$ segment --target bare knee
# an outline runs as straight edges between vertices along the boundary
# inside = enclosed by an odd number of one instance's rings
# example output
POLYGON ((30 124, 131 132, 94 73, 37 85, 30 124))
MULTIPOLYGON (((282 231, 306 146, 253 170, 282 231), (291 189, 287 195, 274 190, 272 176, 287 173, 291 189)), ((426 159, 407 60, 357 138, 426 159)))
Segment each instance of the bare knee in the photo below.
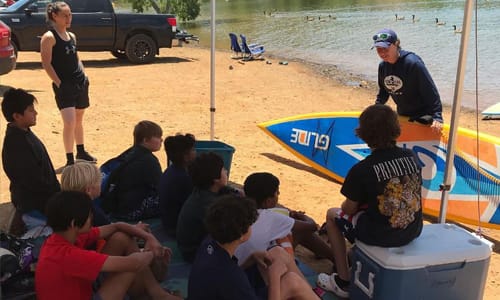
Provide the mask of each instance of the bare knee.
POLYGON ((304 299, 303 295, 304 296, 308 295, 312 295, 312 287, 298 274, 294 272, 288 272, 282 276, 281 280, 281 284, 282 298, 286 299, 293 298, 297 298, 304 299))
POLYGON ((63 127, 64 130, 72 131, 76 128, 76 124, 73 119, 72 121, 65 120, 63 122, 64 129, 63 127))
POLYGON ((63 121, 65 127, 74 127, 76 123, 76 117, 75 108, 71 107, 67 108, 65 108, 60 111, 63 121))
POLYGON ((269 250, 268 251, 269 257, 270 255, 271 260, 279 260, 285 263, 285 264, 291 260, 290 254, 280 246, 275 246, 277 247, 274 247, 269 250))
POLYGON ((76 122, 81 124, 82 122, 83 117, 84 115, 85 109, 76 109, 75 112, 76 122))
POLYGON ((326 219, 326 221, 332 221, 336 218, 337 214, 340 209, 341 208, 334 207, 336 208, 331 208, 327 210, 326 219))
POLYGON ((130 254, 130 253, 138 251, 138 248, 134 239, 130 236, 122 232, 115 232, 106 240, 106 244, 103 250, 106 254, 119 255, 121 256, 130 254))
POLYGON ((287 272, 287 273, 283 275, 281 279, 281 283, 285 285, 287 287, 292 289, 296 289, 303 286, 304 281, 303 278, 296 273, 292 272, 287 272))

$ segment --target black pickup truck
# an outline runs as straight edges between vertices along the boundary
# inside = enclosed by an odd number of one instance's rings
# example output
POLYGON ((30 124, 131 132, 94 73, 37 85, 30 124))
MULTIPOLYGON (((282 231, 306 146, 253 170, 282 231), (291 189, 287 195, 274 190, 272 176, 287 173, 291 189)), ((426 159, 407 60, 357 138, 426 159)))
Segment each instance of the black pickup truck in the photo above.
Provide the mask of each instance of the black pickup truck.
MULTIPOLYGON (((80 51, 110 51, 116 58, 126 58, 135 63, 150 63, 159 52, 159 48, 171 48, 173 39, 188 39, 192 36, 184 32, 178 33, 175 15, 156 14, 115 13, 112 0, 64 0, 71 7, 73 19, 70 31, 75 33, 77 38, 77 46, 80 51)), ((46 8, 47 4, 56 0, 20 0, 12 5, 0 11, 0 20, 7 24, 12 30, 12 42, 16 51, 40 51, 40 38, 48 29, 46 21, 46 8)))

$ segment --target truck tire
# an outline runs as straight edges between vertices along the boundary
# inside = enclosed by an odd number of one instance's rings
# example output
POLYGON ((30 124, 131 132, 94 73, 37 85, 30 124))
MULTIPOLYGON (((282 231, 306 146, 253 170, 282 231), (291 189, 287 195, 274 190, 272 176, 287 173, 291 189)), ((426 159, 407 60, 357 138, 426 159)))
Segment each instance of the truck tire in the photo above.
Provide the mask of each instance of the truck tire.
POLYGON ((14 54, 17 60, 18 56, 18 48, 16 42, 12 41, 11 42, 11 43, 14 49, 14 54))
POLYGON ((128 58, 124 50, 112 50, 111 53, 115 58, 122 59, 128 59, 128 58))
POLYGON ((153 61, 157 52, 157 47, 155 42, 150 36, 143 34, 137 34, 128 39, 126 46, 125 53, 128 59, 133 63, 141 64, 142 63, 149 63, 153 61))

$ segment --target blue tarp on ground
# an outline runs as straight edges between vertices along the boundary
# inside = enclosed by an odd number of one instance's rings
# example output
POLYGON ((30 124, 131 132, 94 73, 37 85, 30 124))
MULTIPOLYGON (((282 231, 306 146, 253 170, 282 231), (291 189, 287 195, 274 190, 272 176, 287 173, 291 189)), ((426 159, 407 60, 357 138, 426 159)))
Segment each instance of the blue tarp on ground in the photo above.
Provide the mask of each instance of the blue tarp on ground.
MULTIPOLYGON (((166 280, 162 282, 162 286, 172 291, 178 292, 183 298, 187 297, 187 290, 189 273, 191 268, 191 265, 183 260, 175 240, 167 235, 163 230, 159 219, 150 219, 143 222, 148 223, 153 233, 162 244, 172 249, 173 255, 168 270, 168 275, 166 280)), ((297 260, 299 268, 312 286, 314 288, 317 275, 317 273, 305 264, 297 260)), ((321 298, 325 300, 334 300, 338 299, 332 293, 327 293, 321 298)))

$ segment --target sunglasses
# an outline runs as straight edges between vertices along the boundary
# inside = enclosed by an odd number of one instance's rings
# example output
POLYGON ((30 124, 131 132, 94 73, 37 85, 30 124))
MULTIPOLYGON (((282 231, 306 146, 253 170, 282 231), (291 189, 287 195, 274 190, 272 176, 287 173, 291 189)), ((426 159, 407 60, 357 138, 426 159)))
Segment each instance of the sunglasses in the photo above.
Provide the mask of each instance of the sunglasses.
POLYGON ((385 42, 392 37, 392 35, 388 33, 380 33, 373 36, 374 43, 375 42, 385 42))

